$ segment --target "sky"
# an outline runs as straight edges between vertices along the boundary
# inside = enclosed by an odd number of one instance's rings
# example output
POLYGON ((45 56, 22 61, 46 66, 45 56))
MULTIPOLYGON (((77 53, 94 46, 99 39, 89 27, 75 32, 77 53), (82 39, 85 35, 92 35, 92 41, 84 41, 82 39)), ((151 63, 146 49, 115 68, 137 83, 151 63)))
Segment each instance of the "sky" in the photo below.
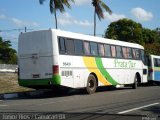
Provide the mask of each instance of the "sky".
MULTIPOLYGON (((26 27, 28 32, 29 31, 41 30, 44 29, 55 28, 55 24, 54 15, 50 13, 49 6, 49 0, 46 0, 43 5, 39 5, 39 0, 0 0, 0 36, 5 40, 10 40, 12 44, 12 48, 18 50, 18 37, 21 32, 24 32, 24 28, 26 27)), ((111 15, 104 11, 104 18, 100 22, 97 17, 97 27, 96 31, 98 37, 104 35, 105 31, 110 23, 116 21, 120 19, 126 18, 131 19, 139 23, 141 23, 143 27, 148 28, 152 30, 160 26, 160 14, 159 10, 160 0, 101 0, 109 6, 112 11, 111 15)), ((71 3, 71 9, 66 8, 66 11, 63 13, 57 12, 58 24, 58 29, 68 31, 85 34, 93 35, 94 9, 91 3, 92 0, 75 0, 75 4, 71 3)))

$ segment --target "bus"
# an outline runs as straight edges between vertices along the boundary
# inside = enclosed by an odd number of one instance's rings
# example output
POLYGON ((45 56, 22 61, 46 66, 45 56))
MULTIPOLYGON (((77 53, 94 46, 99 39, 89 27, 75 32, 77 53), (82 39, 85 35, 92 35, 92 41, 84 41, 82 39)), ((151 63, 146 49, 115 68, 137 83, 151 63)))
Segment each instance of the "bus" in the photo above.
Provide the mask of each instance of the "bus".
POLYGON ((137 84, 143 83, 147 83, 147 67, 145 64, 144 47, 138 44, 131 43, 114 40, 86 35, 70 32, 52 29, 42 30, 23 33, 19 34, 18 51, 18 57, 19 75, 18 82, 20 86, 28 87, 37 89, 42 88, 53 88, 59 86, 70 88, 85 88, 86 92, 90 94, 95 92, 98 86, 111 86, 126 85, 130 85, 134 88, 137 88, 137 84))
POLYGON ((160 56, 154 55, 149 55, 148 58, 148 81, 152 83, 159 83, 160 81, 160 56))

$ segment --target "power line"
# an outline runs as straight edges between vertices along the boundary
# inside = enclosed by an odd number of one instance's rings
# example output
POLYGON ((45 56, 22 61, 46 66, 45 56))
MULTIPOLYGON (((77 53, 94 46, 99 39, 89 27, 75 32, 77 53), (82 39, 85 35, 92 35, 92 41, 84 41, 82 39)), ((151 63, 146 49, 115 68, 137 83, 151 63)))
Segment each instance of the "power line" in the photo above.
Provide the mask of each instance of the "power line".
POLYGON ((29 31, 34 29, 29 29, 26 27, 25 28, 13 29, 6 29, 0 30, 0 32, 12 32, 17 31, 21 32, 22 31, 27 32, 29 30, 29 31))

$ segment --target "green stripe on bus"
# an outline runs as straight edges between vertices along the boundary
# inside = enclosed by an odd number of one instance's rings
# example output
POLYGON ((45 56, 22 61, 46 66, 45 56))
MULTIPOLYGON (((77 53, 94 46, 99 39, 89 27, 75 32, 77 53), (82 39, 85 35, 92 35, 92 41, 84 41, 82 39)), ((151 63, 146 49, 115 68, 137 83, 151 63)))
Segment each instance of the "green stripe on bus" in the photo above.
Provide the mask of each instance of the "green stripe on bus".
POLYGON ((18 79, 18 82, 20 86, 25 86, 25 87, 29 86, 40 85, 49 85, 49 81, 50 82, 54 85, 60 85, 61 84, 61 80, 59 75, 55 75, 51 78, 49 78, 45 79, 47 78, 41 79, 18 79))
POLYGON ((61 84, 61 80, 60 75, 53 75, 53 84, 60 85, 61 84))
POLYGON ((117 85, 118 84, 110 75, 105 69, 102 62, 101 58, 97 58, 99 57, 95 58, 96 63, 99 70, 102 74, 108 81, 109 82, 113 85, 117 85))

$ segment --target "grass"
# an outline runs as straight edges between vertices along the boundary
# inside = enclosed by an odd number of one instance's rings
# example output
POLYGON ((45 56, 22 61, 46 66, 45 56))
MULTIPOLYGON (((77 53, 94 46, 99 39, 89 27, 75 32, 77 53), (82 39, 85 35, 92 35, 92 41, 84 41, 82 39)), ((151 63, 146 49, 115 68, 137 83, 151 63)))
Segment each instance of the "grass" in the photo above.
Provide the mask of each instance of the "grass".
POLYGON ((7 93, 21 92, 28 91, 32 90, 32 89, 19 86, 18 83, 18 77, 16 73, 0 73, 0 94, 7 93))

